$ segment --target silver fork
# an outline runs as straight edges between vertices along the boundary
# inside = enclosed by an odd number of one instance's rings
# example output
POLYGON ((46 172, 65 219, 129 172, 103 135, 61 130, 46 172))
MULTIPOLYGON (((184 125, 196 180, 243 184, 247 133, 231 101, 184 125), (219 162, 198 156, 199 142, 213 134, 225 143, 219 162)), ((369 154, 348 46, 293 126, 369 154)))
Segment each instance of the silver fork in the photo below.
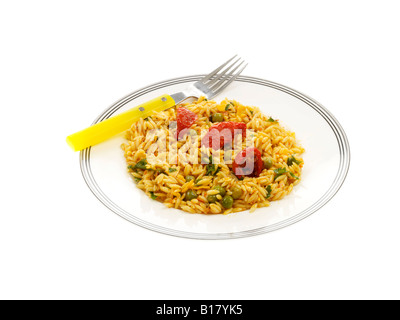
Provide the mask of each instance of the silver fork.
POLYGON ((189 86, 187 89, 182 92, 171 94, 171 96, 174 100, 177 105, 186 99, 191 97, 194 98, 198 98, 203 95, 208 99, 211 99, 221 92, 238 77, 245 68, 246 68, 247 64, 243 65, 245 61, 235 55, 235 56, 230 59, 207 75, 198 81, 189 86), (236 58, 236 60, 232 62, 236 58))
POLYGON ((163 95, 133 108, 129 110, 100 122, 67 137, 67 142, 74 151, 79 151, 104 141, 130 128, 133 122, 137 121, 141 118, 147 118, 155 111, 159 112, 172 107, 182 102, 188 98, 198 98, 203 95, 208 99, 213 98, 223 90, 237 78, 247 65, 243 60, 236 55, 198 81, 187 87, 186 90, 168 95, 163 95))

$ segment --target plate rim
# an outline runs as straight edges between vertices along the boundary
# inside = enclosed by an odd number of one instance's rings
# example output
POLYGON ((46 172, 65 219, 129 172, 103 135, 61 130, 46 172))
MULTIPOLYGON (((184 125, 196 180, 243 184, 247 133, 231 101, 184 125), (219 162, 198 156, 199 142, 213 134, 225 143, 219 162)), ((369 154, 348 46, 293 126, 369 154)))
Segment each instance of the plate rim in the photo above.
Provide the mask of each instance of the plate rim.
MULTIPOLYGON (((326 192, 315 202, 309 207, 292 217, 288 219, 275 223, 271 225, 245 231, 226 233, 215 233, 213 234, 182 231, 164 227, 145 221, 137 217, 133 217, 130 213, 121 208, 107 197, 98 185, 92 174, 90 163, 90 157, 91 147, 81 151, 79 159, 81 172, 85 182, 91 191, 100 202, 117 215, 130 222, 146 229, 173 236, 183 238, 210 240, 216 240, 241 238, 268 233, 288 226, 296 223, 311 215, 320 209, 330 201, 340 189, 346 179, 350 165, 351 155, 349 142, 346 134, 342 126, 330 111, 314 99, 296 90, 281 84, 271 81, 259 78, 247 76, 240 76, 234 81, 251 83, 265 86, 282 91, 304 102, 322 116, 331 128, 338 142, 340 158, 339 165, 335 178, 326 192)), ((127 103, 149 92, 172 85, 201 80, 200 79, 206 75, 197 75, 178 77, 154 83, 132 92, 123 97, 104 110, 91 124, 95 124, 108 118, 127 103)))

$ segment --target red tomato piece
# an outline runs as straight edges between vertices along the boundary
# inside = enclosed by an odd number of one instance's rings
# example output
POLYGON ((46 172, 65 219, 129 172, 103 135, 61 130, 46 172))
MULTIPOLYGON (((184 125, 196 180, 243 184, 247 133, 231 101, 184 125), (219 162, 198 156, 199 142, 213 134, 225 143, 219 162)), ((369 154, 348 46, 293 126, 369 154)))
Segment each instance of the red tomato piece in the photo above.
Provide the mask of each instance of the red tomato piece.
POLYGON ((184 130, 185 129, 187 129, 191 127, 193 123, 195 123, 197 119, 198 118, 196 114, 186 108, 182 107, 178 107, 177 110, 177 135, 178 137, 182 137, 183 133, 180 132, 184 130))
POLYGON ((202 140, 202 145, 207 147, 211 147, 216 150, 221 149, 228 144, 232 144, 235 135, 240 134, 242 135, 242 139, 246 137, 246 124, 242 122, 221 122, 211 126, 209 130, 202 140))
POLYGON ((262 154, 257 148, 253 147, 248 147, 240 152, 235 158, 232 166, 233 172, 238 178, 242 178, 245 176, 254 177, 258 177, 262 171, 263 167, 262 154))

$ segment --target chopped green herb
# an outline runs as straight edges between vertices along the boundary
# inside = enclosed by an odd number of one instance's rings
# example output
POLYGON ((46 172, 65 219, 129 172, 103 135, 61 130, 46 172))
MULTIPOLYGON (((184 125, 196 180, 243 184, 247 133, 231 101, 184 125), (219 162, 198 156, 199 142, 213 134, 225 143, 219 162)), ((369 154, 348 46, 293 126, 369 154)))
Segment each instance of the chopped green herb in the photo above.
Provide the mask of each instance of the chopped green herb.
POLYGON ((271 122, 277 122, 277 120, 275 120, 271 117, 266 121, 271 122))
POLYGON ((202 179, 200 178, 201 179, 196 179, 195 182, 196 187, 198 184, 202 179))
POLYGON ((216 170, 215 168, 215 164, 208 164, 206 167, 206 174, 207 176, 212 175, 213 175, 214 171, 216 170))
POLYGON ((151 199, 155 200, 156 198, 157 200, 157 196, 153 193, 155 192, 150 192, 150 195, 151 199))
POLYGON ((139 169, 146 170, 147 168, 147 160, 145 159, 140 160, 137 164, 136 162, 136 165, 134 167, 134 169, 139 169))
POLYGON ((134 166, 130 165, 127 167, 129 170, 133 170, 134 168, 134 166))
POLYGON ((211 154, 209 157, 209 163, 212 164, 213 163, 213 159, 211 154))
POLYGON ((289 173, 293 178, 298 180, 300 178, 298 177, 291 172, 289 172, 289 173))
POLYGON ((282 168, 274 169, 274 172, 279 175, 281 175, 287 172, 286 168, 284 167, 280 167, 282 168))
POLYGON ((298 165, 302 162, 301 161, 296 159, 293 155, 289 157, 288 156, 287 162, 288 166, 292 166, 294 162, 295 163, 298 165))
POLYGON ((156 171, 160 174, 162 174, 166 172, 162 169, 157 169, 156 171))
POLYGON ((206 166, 206 174, 207 176, 212 175, 216 175, 216 174, 219 170, 219 166, 216 166, 213 162, 212 155, 211 157, 210 155, 208 164, 206 166))
POLYGON ((150 116, 148 117, 143 120, 148 121, 153 118, 150 116))
POLYGON ((206 98, 204 98, 204 101, 208 101, 208 99, 206 98))
POLYGON ((253 115, 253 111, 251 109, 250 111, 251 115, 253 115))
POLYGON ((137 183, 141 181, 143 179, 136 177, 134 177, 135 182, 137 183))
POLYGON ((267 194, 266 198, 268 199, 271 195, 272 190, 271 185, 268 185, 266 188, 267 194))
POLYGON ((278 178, 280 176, 286 173, 287 173, 287 171, 285 167, 280 167, 282 168, 274 169, 275 176, 274 180, 278 178))
POLYGON ((167 170, 171 173, 177 171, 177 169, 175 168, 170 168, 167 170))
POLYGON ((225 108, 225 111, 229 110, 229 109, 231 105, 231 103, 228 103, 225 108))
POLYGON ((217 174, 221 169, 220 165, 219 167, 218 165, 217 169, 213 175, 214 176, 218 175, 217 174))

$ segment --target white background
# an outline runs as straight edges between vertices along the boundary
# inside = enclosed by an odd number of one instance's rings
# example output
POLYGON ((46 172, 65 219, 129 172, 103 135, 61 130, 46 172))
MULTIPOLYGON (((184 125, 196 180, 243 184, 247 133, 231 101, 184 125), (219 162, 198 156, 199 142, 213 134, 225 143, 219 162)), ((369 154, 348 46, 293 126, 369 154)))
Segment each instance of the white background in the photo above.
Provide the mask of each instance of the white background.
POLYGON ((400 23, 396 1, 162 1, 0 1, 0 72, 1 134, 0 299, 399 299, 400 237, 399 180, 399 108, 400 62, 399 35, 400 23), (179 76, 206 73, 237 52, 250 63, 244 74, 278 82, 310 95, 330 110, 344 127, 350 142, 352 158, 349 174, 338 194, 323 208, 310 217, 290 227, 260 236, 238 240, 208 241, 181 239, 152 232, 127 222, 111 212, 92 195, 80 173, 78 154, 71 151, 65 142, 66 136, 89 125, 104 109, 123 96, 148 84, 179 76))

